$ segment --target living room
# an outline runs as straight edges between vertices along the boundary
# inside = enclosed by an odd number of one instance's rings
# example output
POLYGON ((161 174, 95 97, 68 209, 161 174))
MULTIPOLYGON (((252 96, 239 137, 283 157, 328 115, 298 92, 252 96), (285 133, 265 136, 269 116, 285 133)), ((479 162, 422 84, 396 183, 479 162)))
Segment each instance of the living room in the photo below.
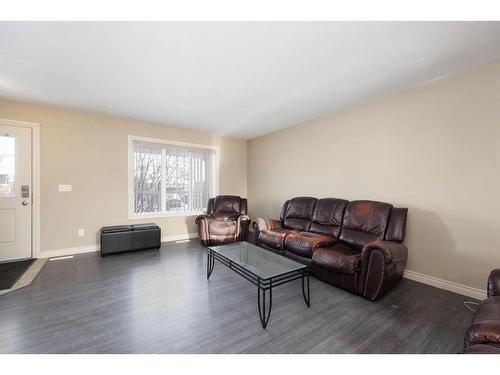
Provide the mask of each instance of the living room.
POLYGON ((468 358, 464 371, 483 362, 471 354, 500 354, 500 22, 488 18, 413 20, 399 16, 392 20, 288 20, 276 23, 268 19, 226 22, 177 19, 168 21, 69 21, 70 17, 42 22, 17 16, 0 21, 0 354, 352 354, 366 362, 364 354, 442 354, 441 359, 468 358))

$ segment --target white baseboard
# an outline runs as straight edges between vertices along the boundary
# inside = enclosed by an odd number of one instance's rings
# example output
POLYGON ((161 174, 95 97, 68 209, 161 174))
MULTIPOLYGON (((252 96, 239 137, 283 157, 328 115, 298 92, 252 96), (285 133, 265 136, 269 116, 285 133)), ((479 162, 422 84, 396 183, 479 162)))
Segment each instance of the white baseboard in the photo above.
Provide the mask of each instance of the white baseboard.
MULTIPOLYGON (((48 250, 40 252, 40 258, 48 258, 66 256, 99 251, 101 247, 97 244, 88 246, 67 248, 63 249, 48 250)), ((168 242, 191 239, 199 237, 197 233, 191 233, 187 234, 170 236, 165 236, 161 238, 161 242, 168 242)))
POLYGON ((64 256, 79 254, 91 252, 99 251, 100 246, 96 244, 96 245, 85 246, 81 247, 75 247, 62 249, 50 250, 42 251, 40 254, 40 258, 48 258, 64 256))
POLYGON ((186 234, 170 236, 165 236, 161 238, 161 241, 162 243, 167 242, 171 242, 175 241, 186 240, 196 238, 198 238, 198 233, 190 233, 186 234))
POLYGON ((409 270, 405 270, 403 276, 405 278, 419 282, 442 289, 446 290, 463 295, 480 300, 486 299, 486 291, 479 289, 460 284, 445 280, 435 277, 423 274, 413 271, 409 270))

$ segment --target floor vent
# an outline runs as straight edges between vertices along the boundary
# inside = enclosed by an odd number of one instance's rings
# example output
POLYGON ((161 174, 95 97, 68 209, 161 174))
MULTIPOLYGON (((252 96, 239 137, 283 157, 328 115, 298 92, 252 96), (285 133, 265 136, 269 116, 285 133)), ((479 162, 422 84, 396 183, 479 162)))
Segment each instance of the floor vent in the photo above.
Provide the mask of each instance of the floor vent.
POLYGON ((71 259, 75 257, 72 255, 68 256, 66 256, 56 257, 50 258, 49 261, 56 261, 58 260, 71 259))

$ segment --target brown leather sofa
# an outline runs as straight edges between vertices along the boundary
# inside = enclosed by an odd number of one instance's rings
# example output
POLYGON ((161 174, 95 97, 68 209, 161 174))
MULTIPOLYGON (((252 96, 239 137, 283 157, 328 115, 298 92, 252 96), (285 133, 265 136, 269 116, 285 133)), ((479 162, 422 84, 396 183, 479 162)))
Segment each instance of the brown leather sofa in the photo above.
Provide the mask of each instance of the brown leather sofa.
POLYGON ((195 223, 197 224, 199 237, 204 246, 232 243, 244 240, 247 238, 250 219, 247 213, 247 199, 238 196, 222 195, 214 198, 210 198, 208 202, 207 214, 196 216, 195 223))
POLYGON ((387 203, 372 201, 350 201, 333 198, 318 199, 310 197, 296 197, 284 203, 279 220, 269 219, 256 219, 253 225, 256 244, 308 265, 316 277, 331 284, 364 296, 372 300, 376 300, 393 287, 402 277, 407 259, 407 249, 403 242, 405 234, 407 208, 397 208, 387 203))
POLYGON ((496 269, 491 272, 488 279, 487 292, 487 298, 480 303, 474 313, 471 324, 466 332, 464 342, 464 352, 468 354, 500 354, 500 269, 496 269))

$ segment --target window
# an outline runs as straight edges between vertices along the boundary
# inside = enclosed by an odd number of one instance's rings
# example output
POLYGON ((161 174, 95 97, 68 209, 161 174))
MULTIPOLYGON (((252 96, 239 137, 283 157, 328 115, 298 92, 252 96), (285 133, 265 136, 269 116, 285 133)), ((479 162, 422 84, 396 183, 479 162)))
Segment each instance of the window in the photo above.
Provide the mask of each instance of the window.
POLYGON ((206 209, 209 197, 214 196, 216 185, 216 150, 202 146, 156 140, 150 140, 131 136, 130 143, 130 185, 131 190, 130 209, 131 216, 137 217, 153 216, 186 215, 200 213, 206 209))
POLYGON ((6 134, 4 135, 0 135, 0 198, 9 198, 14 196, 15 170, 15 138, 6 134))

